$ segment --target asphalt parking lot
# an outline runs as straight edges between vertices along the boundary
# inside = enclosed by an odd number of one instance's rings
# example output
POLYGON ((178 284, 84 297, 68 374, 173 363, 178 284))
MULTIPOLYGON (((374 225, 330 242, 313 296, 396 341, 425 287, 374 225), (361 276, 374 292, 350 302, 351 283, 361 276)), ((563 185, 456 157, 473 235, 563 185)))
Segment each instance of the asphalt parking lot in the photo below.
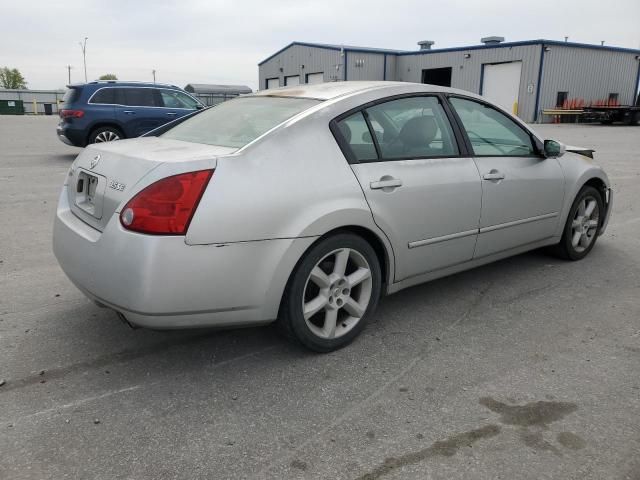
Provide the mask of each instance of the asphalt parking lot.
POLYGON ((349 479, 640 479, 640 207, 640 127, 575 125, 546 125, 538 128, 550 138, 597 149, 597 161, 606 168, 615 188, 615 208, 607 231, 588 258, 572 264, 534 252, 406 290, 383 300, 372 323, 352 346, 328 355, 312 354, 284 342, 269 327, 226 331, 159 332, 128 329, 112 312, 98 308, 73 287, 61 271, 51 251, 51 231, 57 197, 65 175, 78 150, 56 140, 54 117, 0 117, 0 381, 0 479, 175 479, 300 478, 349 479))

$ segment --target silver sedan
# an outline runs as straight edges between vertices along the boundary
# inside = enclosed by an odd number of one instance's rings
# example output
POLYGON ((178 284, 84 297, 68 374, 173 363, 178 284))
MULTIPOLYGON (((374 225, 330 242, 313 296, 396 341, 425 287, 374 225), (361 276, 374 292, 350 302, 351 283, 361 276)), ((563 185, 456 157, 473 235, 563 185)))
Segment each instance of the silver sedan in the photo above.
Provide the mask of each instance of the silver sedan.
POLYGON ((341 82, 268 90, 233 100, 156 130, 147 137, 89 146, 74 160, 61 193, 55 221, 53 244, 58 261, 73 283, 98 304, 112 309, 133 325, 160 328, 234 326, 275 322, 287 336, 314 350, 329 351, 346 345, 362 331, 382 295, 540 247, 549 247, 565 259, 578 260, 587 255, 606 226, 613 200, 608 177, 593 161, 593 151, 543 139, 521 121, 478 96, 463 91, 418 84, 387 82, 341 82))

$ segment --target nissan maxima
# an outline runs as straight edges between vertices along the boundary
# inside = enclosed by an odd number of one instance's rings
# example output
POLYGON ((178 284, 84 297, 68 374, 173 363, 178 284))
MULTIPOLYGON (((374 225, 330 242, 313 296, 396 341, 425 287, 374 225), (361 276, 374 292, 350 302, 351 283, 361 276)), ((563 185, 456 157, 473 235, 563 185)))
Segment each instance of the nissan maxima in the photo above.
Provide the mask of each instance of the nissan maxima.
POLYGON ((234 99, 152 132, 147 137, 88 146, 72 163, 59 199, 53 235, 54 254, 70 280, 95 303, 112 309, 131 324, 158 329, 219 326, 225 327, 276 323, 287 336, 313 350, 327 352, 348 344, 362 331, 381 297, 417 284, 537 248, 549 247, 567 260, 584 259, 606 227, 612 204, 611 184, 603 170, 594 163, 592 149, 572 147, 540 137, 517 117, 469 92, 428 85, 397 82, 339 82, 268 90, 234 99))

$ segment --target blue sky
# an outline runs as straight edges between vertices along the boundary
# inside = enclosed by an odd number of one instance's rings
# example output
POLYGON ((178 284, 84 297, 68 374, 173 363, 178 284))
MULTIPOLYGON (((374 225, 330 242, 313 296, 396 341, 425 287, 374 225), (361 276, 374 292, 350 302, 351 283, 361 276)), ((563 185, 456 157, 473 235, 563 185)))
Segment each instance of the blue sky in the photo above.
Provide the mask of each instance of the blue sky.
POLYGON ((90 81, 105 73, 115 73, 120 79, 152 81, 152 69, 157 71, 157 80, 182 86, 188 83, 234 83, 257 87, 259 61, 293 40, 417 50, 416 42, 425 39, 434 40, 437 48, 477 44, 482 36, 499 35, 510 41, 543 38, 591 43, 640 48, 640 0, 618 0, 606 3, 594 0, 538 0, 531 2, 503 0, 429 2, 424 0, 399 2, 371 0, 361 1, 260 1, 140 0, 78 1, 50 0, 40 2, 25 1, 2 5, 3 24, 0 30, 0 66, 20 68, 32 88, 61 88, 67 83, 67 63, 72 65, 72 82, 83 81, 82 56, 78 42, 87 36, 87 68, 90 81))

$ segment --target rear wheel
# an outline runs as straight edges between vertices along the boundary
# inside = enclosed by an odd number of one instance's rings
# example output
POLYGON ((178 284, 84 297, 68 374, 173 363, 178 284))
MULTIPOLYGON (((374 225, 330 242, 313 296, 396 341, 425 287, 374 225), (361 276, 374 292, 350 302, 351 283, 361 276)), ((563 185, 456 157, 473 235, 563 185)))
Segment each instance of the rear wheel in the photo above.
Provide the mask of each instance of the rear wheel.
POLYGON ((348 344, 361 332, 377 305, 381 289, 381 272, 379 262, 374 250, 365 240, 358 236, 345 233, 323 239, 310 250, 296 268, 289 282, 282 301, 278 323, 281 331, 288 337, 317 352, 327 352, 338 349, 348 344))
POLYGON ((97 129, 92 132, 89 138, 89 144, 97 143, 101 143, 105 142, 116 141, 124 138, 123 133, 119 129, 115 127, 108 126, 106 127, 101 127, 97 129))
POLYGON ((602 198, 600 192, 592 186, 586 186, 581 189, 573 203, 568 216, 560 243, 556 246, 556 253, 563 258, 570 260, 579 260, 585 257, 595 245, 600 230, 602 217, 605 213, 602 198))

